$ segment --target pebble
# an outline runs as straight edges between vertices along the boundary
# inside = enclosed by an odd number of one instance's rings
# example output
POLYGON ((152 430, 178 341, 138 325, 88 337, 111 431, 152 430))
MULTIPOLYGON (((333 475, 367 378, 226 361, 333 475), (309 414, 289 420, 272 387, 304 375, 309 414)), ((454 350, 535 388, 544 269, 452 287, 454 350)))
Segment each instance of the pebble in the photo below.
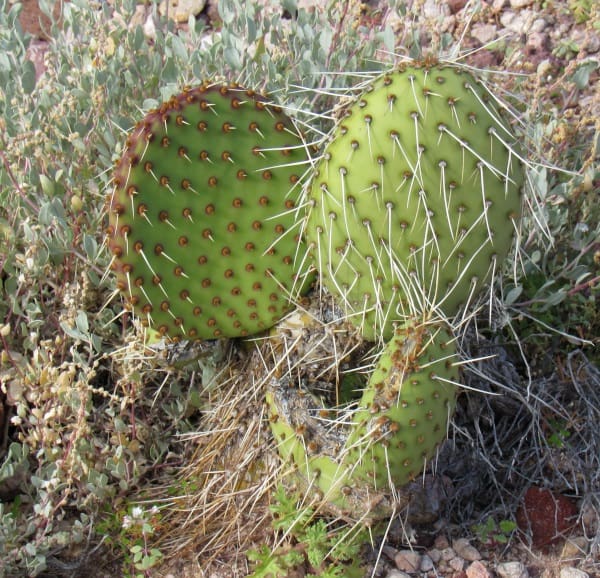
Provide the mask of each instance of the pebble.
POLYGON ((491 578, 491 574, 487 567, 480 561, 478 560, 473 562, 467 567, 466 572, 467 578, 491 578))
MULTIPOLYGON (((206 4, 206 0, 169 0, 168 9, 169 18, 181 23, 187 22, 190 16, 197 16, 204 8, 206 4)), ((164 15, 167 11, 167 4, 164 0, 160 3, 159 12, 164 15)))
POLYGON ((518 561, 508 561, 497 565, 496 570, 497 574, 502 578, 529 578, 529 574, 527 569, 524 564, 518 561))
POLYGON ((442 534, 441 534, 437 536, 436 537, 434 541, 434 548, 439 550, 443 550, 449 547, 450 544, 446 536, 442 534))
POLYGON ((426 18, 436 19, 441 16, 448 16, 450 13, 450 7, 445 3, 441 3, 436 0, 425 0, 425 3, 423 5, 423 13, 426 18))
POLYGON ((500 16, 500 22, 509 31, 519 34, 526 34, 530 31, 533 21, 536 19, 537 15, 534 11, 528 9, 517 12, 519 13, 509 10, 503 12, 500 16))
POLYGON ((534 3, 534 0, 510 0, 510 6, 514 9, 521 9, 530 5, 534 3))
POLYGON ((527 36, 527 47, 537 52, 541 52, 545 50, 547 45, 547 36, 543 33, 537 32, 533 32, 527 36))
POLYGON ((421 572, 428 572, 434 569, 434 564, 433 560, 429 554, 424 554, 421 558, 420 567, 421 568, 419 568, 421 572))
POLYGON ((571 38, 575 45, 581 50, 589 54, 596 54, 600 49, 600 36, 597 34, 591 34, 584 30, 574 29, 571 35, 571 38))
POLYGON ((393 569, 388 572, 386 578, 411 578, 410 575, 404 572, 397 570, 393 569))
POLYGON ((565 542, 562 549, 560 558, 564 561, 585 557, 587 555, 589 548, 589 541, 583 536, 578 536, 567 539, 565 542))
POLYGON ((466 6, 467 2, 467 0, 448 0, 447 3, 449 7, 452 14, 455 14, 461 10, 466 6))
POLYGON ((394 561, 398 570, 406 572, 415 572, 419 571, 420 566, 421 562, 421 556, 417 552, 410 550, 401 550, 394 556, 394 561))
POLYGON ((465 560, 471 562, 478 560, 481 560, 482 557, 479 551, 473 546, 470 543, 466 538, 460 538, 452 542, 452 547, 458 556, 462 557, 465 560))
POLYGON ((536 18, 532 23, 530 31, 538 33, 543 32, 546 28, 548 24, 545 18, 536 18))
POLYGON ((471 30, 471 36, 477 40, 483 45, 485 45, 491 42, 496 39, 497 35, 497 29, 495 25, 491 24, 483 24, 479 23, 474 25, 471 30))
POLYGON ((456 552, 452 549, 454 548, 447 547, 441 551, 441 559, 445 561, 448 561, 456 557, 456 552))
POLYGON ((589 575, 585 572, 574 567, 566 566, 568 567, 562 567, 560 571, 559 578, 589 578, 589 575))
POLYGON ((465 560, 459 557, 455 557, 448 561, 448 566, 453 570, 456 572, 460 572, 464 570, 465 566, 465 560))

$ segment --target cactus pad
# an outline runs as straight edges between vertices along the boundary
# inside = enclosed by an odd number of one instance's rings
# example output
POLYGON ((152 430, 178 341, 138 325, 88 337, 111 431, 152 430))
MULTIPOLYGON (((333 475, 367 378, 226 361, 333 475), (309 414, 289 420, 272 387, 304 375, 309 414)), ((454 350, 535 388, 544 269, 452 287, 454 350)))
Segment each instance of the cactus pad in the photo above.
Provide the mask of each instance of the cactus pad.
POLYGON ((445 324, 426 324, 407 325, 396 330, 394 337, 387 343, 361 399, 360 408, 353 417, 354 427, 346 445, 350 462, 355 464, 353 480, 369 482, 376 488, 386 488, 391 480, 396 486, 401 486, 416 478, 422 471, 440 443, 446 438, 449 421, 454 412, 457 386, 459 382, 456 347, 452 333, 445 324))
POLYGON ((376 519, 389 515, 394 508, 394 500, 403 500, 402 492, 396 493, 397 489, 415 479, 423 470, 439 445, 446 437, 449 420, 453 413, 459 374, 455 365, 457 353, 452 332, 442 323, 416 323, 398 329, 383 351, 364 391, 358 407, 338 411, 323 408, 314 396, 295 387, 271 386, 267 395, 270 412, 270 422, 281 456, 296 467, 296 477, 304 489, 319 492, 327 508, 346 517, 357 519, 365 517, 376 519), (328 422, 326 415, 337 416, 328 422))
POLYGON ((299 181, 309 154, 292 121, 265 97, 236 86, 205 85, 188 89, 147 114, 130 135, 114 173, 114 190, 109 200, 108 240, 119 288, 142 323, 171 338, 201 339, 242 336, 257 333, 273 325, 289 308, 291 302, 307 287, 308 279, 299 273, 299 234, 295 206, 300 193, 299 181))
POLYGON ((306 228, 310 251, 324 283, 367 339, 390 338, 395 322, 436 310, 446 316, 454 316, 461 306, 470 304, 482 287, 495 274, 510 249, 521 205, 520 192, 524 176, 515 141, 495 101, 482 83, 457 66, 438 64, 413 64, 379 77, 344 111, 319 164, 309 196, 310 206, 306 228))

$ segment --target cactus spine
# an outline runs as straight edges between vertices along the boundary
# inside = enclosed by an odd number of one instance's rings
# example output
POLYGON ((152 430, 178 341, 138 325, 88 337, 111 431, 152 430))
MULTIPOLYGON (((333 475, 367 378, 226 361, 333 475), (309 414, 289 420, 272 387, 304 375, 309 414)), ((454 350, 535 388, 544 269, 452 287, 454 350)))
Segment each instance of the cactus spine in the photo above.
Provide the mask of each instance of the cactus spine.
POLYGON ((460 307, 472 303, 475 296, 495 274, 508 253, 520 210, 520 190, 524 177, 515 142, 492 96, 471 74, 453 65, 424 63, 406 66, 377 78, 352 105, 346 109, 325 150, 309 194, 310 206, 306 228, 311 254, 323 282, 368 340, 390 339, 395 322, 434 311, 453 317, 460 307))
POLYGON ((267 98, 236 86, 205 85, 185 90, 145 116, 130 135, 114 173, 115 188, 109 200, 108 238, 118 285, 133 312, 147 325, 174 339, 204 339, 250 335, 272 326, 290 307, 292 301, 306 288, 309 280, 299 275, 299 231, 295 216, 303 164, 307 161, 307 148, 291 120, 267 98))

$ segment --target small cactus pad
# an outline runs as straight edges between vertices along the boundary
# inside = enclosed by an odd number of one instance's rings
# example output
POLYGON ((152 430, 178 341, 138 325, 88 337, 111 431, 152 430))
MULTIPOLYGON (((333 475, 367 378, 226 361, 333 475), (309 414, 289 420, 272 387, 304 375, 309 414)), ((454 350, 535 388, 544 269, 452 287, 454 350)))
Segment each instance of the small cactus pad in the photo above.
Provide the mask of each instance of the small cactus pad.
POLYGON ((296 388, 270 387, 267 396, 270 412, 270 424, 282 458, 296 466, 296 477, 302 487, 319 493, 326 507, 338 514, 355 519, 367 518, 376 519, 389 515, 394 507, 394 500, 404 500, 402 493, 395 490, 415 479, 424 469, 440 443, 445 439, 449 421, 454 411, 458 379, 457 354, 453 335, 444 323, 416 323, 398 329, 383 351, 363 393, 357 409, 338 410, 321 408, 315 397, 296 388), (337 416, 328 422, 326 415, 337 416))
POLYGON ((395 486, 401 486, 415 479, 424 469, 440 443, 446 438, 449 421, 454 412, 459 377, 456 346, 452 332, 445 324, 423 324, 400 327, 386 346, 363 394, 359 409, 353 417, 354 427, 347 441, 348 460, 356 466, 352 478, 357 482, 367 482, 380 489, 388 486, 391 480, 395 486))
POLYGON ((326 287, 336 296, 339 304, 368 340, 391 337, 394 322, 436 310, 451 317, 464 305, 468 304, 501 266, 511 246, 521 206, 520 191, 524 178, 515 142, 492 95, 473 76, 456 66, 437 64, 414 64, 380 76, 345 110, 318 165, 309 196, 309 212, 305 229, 310 253, 326 287))
POLYGON ((115 188, 109 200, 108 240, 119 288, 142 323, 173 339, 205 339, 251 335, 272 326, 289 308, 292 301, 307 287, 309 280, 299 272, 299 232, 295 208, 301 189, 299 181, 309 154, 292 121, 264 97, 236 86, 205 85, 188 89, 147 114, 130 135, 114 173, 115 188))

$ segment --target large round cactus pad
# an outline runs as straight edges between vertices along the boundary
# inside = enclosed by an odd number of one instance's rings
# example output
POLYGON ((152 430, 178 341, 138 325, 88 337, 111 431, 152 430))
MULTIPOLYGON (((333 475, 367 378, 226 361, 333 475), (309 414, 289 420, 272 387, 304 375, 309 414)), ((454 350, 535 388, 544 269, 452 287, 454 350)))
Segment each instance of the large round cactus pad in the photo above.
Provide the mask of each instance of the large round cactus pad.
POLYGON ((377 78, 343 113, 322 156, 312 185, 306 233, 313 258, 324 283, 353 322, 362 328, 366 339, 390 339, 396 322, 434 311, 453 317, 461 306, 470 305, 484 284, 498 271, 509 250, 520 210, 523 175, 518 147, 499 106, 485 86, 465 70, 453 65, 410 65, 377 78))
POLYGON ((300 180, 309 156, 302 138, 292 121, 265 97, 235 86, 207 85, 185 90, 148 114, 132 131, 114 174, 114 189, 109 200, 108 240, 119 287, 127 303, 142 323, 173 339, 203 339, 252 335, 273 325, 287 311, 295 298, 307 287, 309 280, 299 271, 303 253, 295 207, 301 191, 300 180))

